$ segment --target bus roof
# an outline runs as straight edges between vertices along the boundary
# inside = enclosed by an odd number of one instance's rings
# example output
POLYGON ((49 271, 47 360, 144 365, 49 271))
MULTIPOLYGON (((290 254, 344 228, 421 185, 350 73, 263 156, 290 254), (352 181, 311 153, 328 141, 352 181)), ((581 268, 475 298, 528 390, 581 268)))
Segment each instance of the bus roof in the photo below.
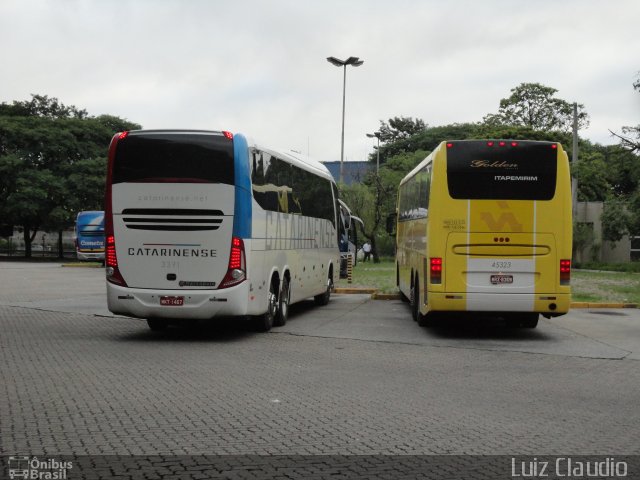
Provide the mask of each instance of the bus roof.
POLYGON ((303 155, 298 152, 291 150, 281 150, 263 146, 259 144, 253 144, 252 146, 269 153, 282 158, 288 162, 298 167, 308 171, 314 174, 335 182, 335 180, 325 165, 318 161, 310 157, 303 155))

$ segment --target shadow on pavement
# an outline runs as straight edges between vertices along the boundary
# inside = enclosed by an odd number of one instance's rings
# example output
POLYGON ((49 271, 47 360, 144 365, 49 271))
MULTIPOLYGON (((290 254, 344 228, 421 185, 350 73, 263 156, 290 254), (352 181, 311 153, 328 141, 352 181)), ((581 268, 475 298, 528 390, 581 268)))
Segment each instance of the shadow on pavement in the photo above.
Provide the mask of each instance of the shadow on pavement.
POLYGON ((229 317, 198 321, 188 320, 181 320, 171 323, 166 329, 159 331, 151 331, 144 320, 131 320, 139 323, 139 330, 120 336, 119 340, 134 342, 213 342, 222 343, 239 341, 255 335, 260 335, 249 320, 244 318, 233 318, 229 317))
POLYGON ((468 315, 445 318, 440 318, 435 321, 433 326, 425 328, 431 335, 438 338, 453 339, 475 339, 498 340, 527 341, 545 341, 552 338, 538 328, 534 329, 528 328, 516 327, 511 325, 504 319, 500 317, 466 314, 468 315))

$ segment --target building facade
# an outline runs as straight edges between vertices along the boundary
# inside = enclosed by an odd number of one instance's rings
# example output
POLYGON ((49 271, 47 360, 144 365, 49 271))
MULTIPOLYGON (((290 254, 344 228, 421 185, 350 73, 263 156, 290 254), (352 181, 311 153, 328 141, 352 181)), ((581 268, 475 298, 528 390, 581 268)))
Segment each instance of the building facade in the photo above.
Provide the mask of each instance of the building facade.
POLYGON ((604 202, 577 202, 575 211, 574 220, 576 226, 582 233, 584 241, 574 253, 574 262, 584 263, 592 261, 607 263, 626 263, 632 261, 640 261, 640 237, 630 237, 626 234, 619 242, 611 242, 603 239, 601 218, 604 210, 604 202))

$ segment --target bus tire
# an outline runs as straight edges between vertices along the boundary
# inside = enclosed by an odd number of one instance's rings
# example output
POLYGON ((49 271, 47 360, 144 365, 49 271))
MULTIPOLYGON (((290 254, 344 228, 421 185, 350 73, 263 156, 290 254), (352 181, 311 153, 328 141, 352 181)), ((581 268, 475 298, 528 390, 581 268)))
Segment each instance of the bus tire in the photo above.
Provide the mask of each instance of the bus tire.
POLYGON ((520 323, 521 327, 526 328, 533 329, 537 327, 539 319, 539 313, 527 313, 521 315, 520 323))
POLYGON ((434 325, 434 313, 432 312, 425 315, 424 315, 419 312, 418 313, 418 318, 417 322, 420 327, 430 327, 434 325))
POLYGON ((274 319, 274 326, 284 326, 288 319, 290 299, 290 285, 287 277, 285 276, 282 282, 282 287, 278 299, 278 309, 274 319))
POLYGON ((414 321, 418 321, 419 311, 419 281, 417 275, 411 288, 411 296, 410 300, 412 317, 414 321))
POLYGON ((315 304, 319 306, 323 306, 328 304, 330 300, 331 291, 333 288, 333 282, 332 277, 330 272, 327 281, 327 286, 325 292, 321 294, 314 296, 314 300, 315 304))
POLYGON ((168 321, 166 319, 156 318, 148 318, 147 321, 148 326, 151 331, 161 331, 166 329, 168 325, 168 321))
POLYGON ((535 313, 517 313, 511 315, 508 319, 508 325, 518 328, 527 328, 531 329, 536 328, 538 324, 539 314, 535 313))
POLYGON ((278 307, 277 288, 274 284, 274 280, 272 279, 269 290, 267 300, 267 309, 265 313, 254 317, 254 321, 255 329, 260 332, 269 332, 274 325, 275 319, 278 312, 278 307))

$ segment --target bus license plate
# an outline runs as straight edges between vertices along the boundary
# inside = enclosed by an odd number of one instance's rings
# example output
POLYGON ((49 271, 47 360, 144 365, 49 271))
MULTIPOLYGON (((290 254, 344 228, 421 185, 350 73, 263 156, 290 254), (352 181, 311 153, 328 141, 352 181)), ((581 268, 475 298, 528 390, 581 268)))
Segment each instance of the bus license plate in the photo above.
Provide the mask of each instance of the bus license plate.
POLYGON ((491 275, 490 279, 492 284, 496 285, 499 284, 512 284, 513 282, 513 275, 506 275, 499 274, 495 275, 491 275))
POLYGON ((160 299, 160 305, 165 306, 182 306, 184 303, 184 297, 182 296, 161 296, 160 299))

